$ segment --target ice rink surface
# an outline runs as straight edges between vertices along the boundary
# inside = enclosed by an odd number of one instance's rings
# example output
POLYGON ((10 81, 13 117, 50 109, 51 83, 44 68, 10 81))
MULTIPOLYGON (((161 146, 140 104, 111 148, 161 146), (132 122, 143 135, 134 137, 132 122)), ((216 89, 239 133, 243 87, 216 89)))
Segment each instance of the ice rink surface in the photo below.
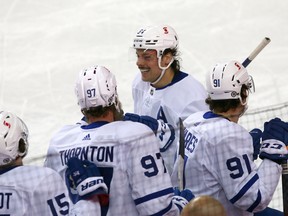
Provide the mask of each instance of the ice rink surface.
POLYGON ((181 53, 183 71, 190 73, 204 84, 206 71, 215 63, 234 59, 242 62, 265 36, 271 38, 271 42, 248 67, 249 71, 254 78, 256 86, 256 93, 250 97, 249 109, 272 105, 287 102, 288 76, 287 64, 288 56, 288 0, 243 0, 239 1, 223 0, 155 0, 151 1, 139 0, 35 0, 0 0, 0 109, 11 111, 22 117, 30 129, 30 151, 27 159, 38 157, 43 158, 32 162, 41 164, 47 149, 49 141, 53 133, 65 124, 72 124, 81 118, 81 114, 77 105, 74 93, 74 82, 79 71, 85 67, 95 65, 106 65, 117 77, 119 94, 126 112, 133 112, 133 105, 130 85, 134 76, 138 71, 134 61, 129 60, 129 48, 132 43, 133 36, 140 27, 152 24, 168 24, 175 28, 180 40, 179 49, 181 53))

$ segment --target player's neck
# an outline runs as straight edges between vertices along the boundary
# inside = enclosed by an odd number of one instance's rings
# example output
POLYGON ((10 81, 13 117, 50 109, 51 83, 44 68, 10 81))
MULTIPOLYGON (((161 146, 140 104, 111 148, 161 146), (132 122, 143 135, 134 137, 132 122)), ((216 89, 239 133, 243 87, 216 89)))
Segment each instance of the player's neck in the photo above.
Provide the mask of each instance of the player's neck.
POLYGON ((112 111, 108 111, 107 114, 103 115, 99 117, 96 117, 89 115, 90 116, 86 116, 87 122, 89 124, 96 122, 104 121, 109 122, 115 121, 114 120, 114 116, 112 111))
POLYGON ((171 83, 174 77, 174 73, 175 74, 171 67, 170 67, 168 68, 167 68, 162 78, 161 79, 161 80, 154 84, 152 86, 156 88, 162 88, 166 86, 171 83))
POLYGON ((234 114, 227 115, 223 115, 222 113, 222 117, 223 116, 231 121, 231 122, 238 123, 239 119, 239 115, 232 115, 234 114))
POLYGON ((0 166, 0 170, 4 170, 5 169, 14 167, 18 166, 22 166, 23 164, 23 163, 22 159, 19 155, 15 160, 10 163, 6 165, 0 166))
POLYGON ((225 118, 226 118, 235 123, 238 123, 240 117, 241 117, 243 113, 243 109, 242 107, 238 107, 234 109, 230 109, 226 112, 218 113, 216 113, 224 117, 225 118))

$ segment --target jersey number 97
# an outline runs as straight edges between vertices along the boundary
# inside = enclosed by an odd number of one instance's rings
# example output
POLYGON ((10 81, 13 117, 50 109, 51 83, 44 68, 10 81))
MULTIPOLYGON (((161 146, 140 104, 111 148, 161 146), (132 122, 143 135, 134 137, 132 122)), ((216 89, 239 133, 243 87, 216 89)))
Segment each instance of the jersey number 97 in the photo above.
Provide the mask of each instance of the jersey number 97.
POLYGON ((164 161, 159 151, 154 157, 151 155, 149 155, 142 157, 141 162, 142 167, 146 170, 144 173, 145 176, 150 177, 156 176, 159 172, 159 170, 156 161, 157 160, 162 160, 162 162, 164 169, 164 173, 167 173, 166 168, 164 164, 164 161), (156 156, 156 160, 155 159, 156 156))

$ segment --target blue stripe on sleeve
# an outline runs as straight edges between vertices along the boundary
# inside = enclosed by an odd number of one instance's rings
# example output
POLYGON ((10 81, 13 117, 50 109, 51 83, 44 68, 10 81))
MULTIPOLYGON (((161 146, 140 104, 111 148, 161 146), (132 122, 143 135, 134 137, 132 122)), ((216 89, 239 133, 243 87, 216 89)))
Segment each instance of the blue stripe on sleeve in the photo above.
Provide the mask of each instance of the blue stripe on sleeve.
POLYGON ((172 207, 172 200, 171 202, 168 206, 168 207, 150 216, 162 216, 166 214, 168 212, 169 212, 172 207))
POLYGON ((145 202, 149 201, 153 199, 156 199, 162 196, 167 195, 171 193, 175 194, 174 193, 174 191, 172 187, 171 188, 167 188, 163 190, 159 191, 158 191, 154 193, 149 194, 143 197, 137 198, 139 199, 134 200, 135 204, 138 205, 145 202))
POLYGON ((262 198, 261 193, 258 189, 258 191, 257 198, 255 202, 246 210, 249 212, 253 212, 254 209, 258 206, 261 201, 262 198))
POLYGON ((242 188, 239 192, 239 193, 235 195, 231 200, 230 198, 230 202, 233 204, 239 200, 239 199, 243 197, 243 196, 251 187, 259 178, 258 174, 255 174, 242 188))

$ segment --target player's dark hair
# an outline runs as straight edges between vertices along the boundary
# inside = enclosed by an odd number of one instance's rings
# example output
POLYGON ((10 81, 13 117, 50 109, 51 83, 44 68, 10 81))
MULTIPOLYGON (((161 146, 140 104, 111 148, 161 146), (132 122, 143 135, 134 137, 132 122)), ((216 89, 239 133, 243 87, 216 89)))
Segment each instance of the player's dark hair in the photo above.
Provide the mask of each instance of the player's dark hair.
MULTIPOLYGON (((209 97, 204 101, 209 105, 209 109, 214 112, 217 113, 227 112, 228 110, 237 108, 240 104, 240 99, 231 99, 217 100, 213 100, 209 97)), ((242 85, 241 90, 241 97, 243 101, 244 102, 245 102, 248 96, 248 88, 246 85, 242 85)))
MULTIPOLYGON (((86 118, 89 119, 89 116, 96 117, 96 118, 103 117, 107 116, 108 112, 111 111, 113 112, 115 120, 122 120, 124 112, 123 112, 122 108, 120 109, 120 113, 116 108, 114 104, 113 105, 105 107, 102 106, 92 107, 88 109, 85 108, 81 110, 81 111, 86 118)), ((121 107, 121 103, 120 106, 121 107)))
POLYGON ((99 117, 107 115, 108 111, 109 109, 110 111, 110 107, 96 106, 98 107, 92 107, 88 109, 85 108, 81 110, 84 115, 89 117, 90 116, 95 117, 99 117))
POLYGON ((180 71, 180 66, 179 55, 180 55, 177 49, 177 48, 172 49, 168 48, 170 49, 165 49, 163 53, 163 56, 169 53, 171 53, 174 58, 174 60, 172 64, 171 65, 172 70, 176 73, 180 71))

